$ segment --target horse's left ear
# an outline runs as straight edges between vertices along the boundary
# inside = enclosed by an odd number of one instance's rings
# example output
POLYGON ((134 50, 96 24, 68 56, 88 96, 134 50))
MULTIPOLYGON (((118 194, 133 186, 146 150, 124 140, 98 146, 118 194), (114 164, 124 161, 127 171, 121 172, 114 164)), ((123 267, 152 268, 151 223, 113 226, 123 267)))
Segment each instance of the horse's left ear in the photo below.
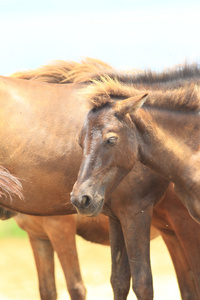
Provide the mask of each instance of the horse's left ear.
POLYGON ((127 114, 127 113, 131 113, 138 109, 138 108, 142 107, 142 106, 147 99, 148 98, 148 94, 147 93, 145 94, 132 97, 129 98, 121 101, 119 101, 114 105, 114 109, 116 113, 117 114, 123 116, 127 114))

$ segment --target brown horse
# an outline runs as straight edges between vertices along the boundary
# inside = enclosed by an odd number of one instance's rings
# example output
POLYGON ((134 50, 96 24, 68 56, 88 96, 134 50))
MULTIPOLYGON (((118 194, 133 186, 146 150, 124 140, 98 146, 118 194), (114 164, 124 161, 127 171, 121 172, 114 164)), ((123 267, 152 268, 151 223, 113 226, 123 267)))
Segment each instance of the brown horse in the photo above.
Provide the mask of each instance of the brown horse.
MULTIPOLYGON (((16 75, 28 79, 33 79, 28 81, 12 78, 1 78, 1 130, 2 146, 0 150, 1 162, 20 178, 23 186, 23 190, 26 201, 13 200, 0 202, 2 205, 25 213, 42 215, 65 214, 76 212, 67 202, 67 197, 77 175, 81 159, 81 153, 76 141, 76 137, 82 125, 83 120, 88 110, 85 104, 85 95, 79 94, 86 83, 69 84, 46 84, 36 81, 44 80, 53 82, 53 77, 60 78, 63 83, 67 82, 62 68, 61 76, 57 77, 58 67, 52 67, 49 77, 49 68, 41 70, 42 75, 38 71, 24 75, 16 75), (78 111, 75 106, 79 107, 78 111)), ((133 287, 139 299, 152 299, 152 288, 149 251, 149 237, 152 208, 153 204, 160 199, 166 190, 168 182, 138 164, 138 172, 132 172, 121 185, 108 201, 106 210, 109 215, 111 227, 111 246, 113 255, 112 274, 112 282, 115 299, 126 299, 129 290, 130 278, 130 269, 133 280, 133 287), (130 258, 128 264, 127 250, 130 258), (116 226, 118 230, 116 236, 115 232, 116 226), (123 202, 120 207, 121 200, 123 196, 123 202)), ((198 300, 195 287, 189 275, 190 267, 195 277, 198 270, 197 255, 191 255, 187 250, 187 255, 190 259, 185 259, 185 265, 182 266, 178 256, 173 252, 178 267, 176 267, 183 299, 187 299, 186 294, 198 300), (187 284, 183 283, 182 276, 184 272, 187 284), (194 270, 190 264, 190 260, 194 260, 194 270)), ((182 259, 186 248, 182 244, 181 238, 177 238, 174 230, 174 239, 182 252, 182 259)), ((71 64, 71 79, 79 73, 71 64)), ((80 81, 87 81, 86 72, 80 81)), ((173 243, 170 236, 168 248, 173 243)), ((93 70, 90 74, 96 76, 97 72, 93 70)), ((194 242, 198 245, 195 231, 194 242)), ((105 72, 102 67, 99 73, 105 72)), ((114 72, 108 68, 108 73, 114 72)), ((180 225, 183 220, 179 219, 180 225)), ((82 70, 86 68, 85 64, 82 70)))
MULTIPOLYGON (((98 80, 84 90, 83 95, 90 100, 93 106, 86 119, 79 141, 83 148, 84 158, 79 173, 78 179, 73 189, 71 200, 80 212, 91 216, 99 213, 103 207, 104 198, 113 212, 117 210, 117 216, 121 223, 125 240, 133 282, 133 287, 138 299, 152 299, 151 284, 148 280, 151 272, 144 273, 144 268, 136 262, 141 261, 134 252, 135 246, 135 239, 130 237, 138 236, 134 230, 137 228, 148 252, 148 230, 150 226, 152 205, 155 199, 143 199, 137 202, 134 195, 135 210, 130 213, 130 205, 116 201, 110 204, 109 198, 110 194, 121 180, 131 171, 136 159, 140 159, 144 163, 169 180, 174 182, 176 188, 184 203, 187 202, 187 207, 195 218, 196 206, 195 198, 198 194, 198 175, 199 113, 198 87, 189 84, 184 87, 185 80, 181 83, 181 78, 184 70, 178 70, 178 90, 175 89, 175 82, 173 77, 171 89, 165 87, 170 85, 170 81, 159 90, 155 91, 149 88, 149 99, 144 109, 138 109, 147 98, 143 90, 136 90, 134 86, 119 82, 120 78, 114 81, 107 76, 98 80), (192 193, 191 202, 187 201, 188 192, 192 193), (175 130, 178 121, 182 128, 175 130), (122 101, 117 101, 128 97, 132 98, 122 101), (144 215, 138 212, 145 212, 144 215), (137 283, 140 290, 136 287, 137 283), (193 150, 195 154, 191 155, 193 150), (180 140, 176 138, 180 136, 180 140)), ((119 231, 115 226, 110 226, 114 236, 113 240, 117 239, 116 235, 119 231)), ((148 262, 148 255, 143 253, 144 261, 148 262)), ((141 174, 136 171, 140 179, 141 174)), ((136 185, 132 185, 134 192, 136 185)), ((144 182, 147 176, 143 176, 144 182)), ((192 81, 196 80, 193 75, 192 81)), ((115 252, 114 257, 118 257, 115 252)))
POLYGON ((174 183, 176 192, 194 219, 200 222, 200 207, 199 203, 200 191, 200 110, 199 85, 190 83, 176 89, 159 90, 154 88, 148 90, 148 96, 142 88, 138 90, 133 86, 112 79, 107 76, 94 84, 90 85, 83 93, 90 101, 92 108, 86 119, 80 138, 80 142, 83 148, 84 158, 80 170, 78 179, 73 190, 72 201, 82 213, 89 215, 97 214, 101 211, 105 196, 116 186, 133 167, 137 159, 147 166, 174 183), (98 160, 94 160, 98 155, 98 160))

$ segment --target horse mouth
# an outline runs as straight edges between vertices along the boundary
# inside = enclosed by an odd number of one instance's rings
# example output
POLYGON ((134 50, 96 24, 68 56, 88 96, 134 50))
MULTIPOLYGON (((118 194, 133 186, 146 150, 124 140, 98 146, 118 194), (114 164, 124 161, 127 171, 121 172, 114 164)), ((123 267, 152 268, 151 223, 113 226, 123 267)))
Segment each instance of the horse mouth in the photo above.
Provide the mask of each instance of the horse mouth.
POLYGON ((104 202, 104 198, 102 198, 96 210, 91 216, 92 217, 94 217, 101 213, 101 212, 103 208, 104 202))
POLYGON ((91 204, 87 207, 86 208, 76 207, 78 213, 82 215, 85 215, 89 217, 94 217, 98 215, 102 211, 104 203, 104 198, 102 198, 99 202, 95 204, 91 204))

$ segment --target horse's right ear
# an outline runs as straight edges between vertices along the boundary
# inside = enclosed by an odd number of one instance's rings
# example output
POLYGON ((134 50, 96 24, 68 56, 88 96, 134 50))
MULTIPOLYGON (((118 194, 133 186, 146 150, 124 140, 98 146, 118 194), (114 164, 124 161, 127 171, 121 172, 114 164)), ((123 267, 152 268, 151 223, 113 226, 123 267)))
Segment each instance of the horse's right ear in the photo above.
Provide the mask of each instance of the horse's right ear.
POLYGON ((144 104, 148 97, 148 95, 147 93, 145 94, 132 97, 129 98, 121 101, 116 102, 114 106, 114 109, 117 115, 125 116, 127 113, 131 113, 138 109, 139 108, 144 104))

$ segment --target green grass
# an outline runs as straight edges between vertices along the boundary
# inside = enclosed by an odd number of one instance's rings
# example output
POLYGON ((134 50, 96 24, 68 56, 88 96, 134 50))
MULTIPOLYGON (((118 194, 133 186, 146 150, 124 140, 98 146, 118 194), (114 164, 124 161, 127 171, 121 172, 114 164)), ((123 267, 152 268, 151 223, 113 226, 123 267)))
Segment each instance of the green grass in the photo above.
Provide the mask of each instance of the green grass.
POLYGON ((11 218, 11 219, 4 221, 0 220, 0 239, 3 238, 13 238, 11 237, 18 238, 27 238, 27 236, 26 232, 19 227, 14 220, 14 219, 11 218))

